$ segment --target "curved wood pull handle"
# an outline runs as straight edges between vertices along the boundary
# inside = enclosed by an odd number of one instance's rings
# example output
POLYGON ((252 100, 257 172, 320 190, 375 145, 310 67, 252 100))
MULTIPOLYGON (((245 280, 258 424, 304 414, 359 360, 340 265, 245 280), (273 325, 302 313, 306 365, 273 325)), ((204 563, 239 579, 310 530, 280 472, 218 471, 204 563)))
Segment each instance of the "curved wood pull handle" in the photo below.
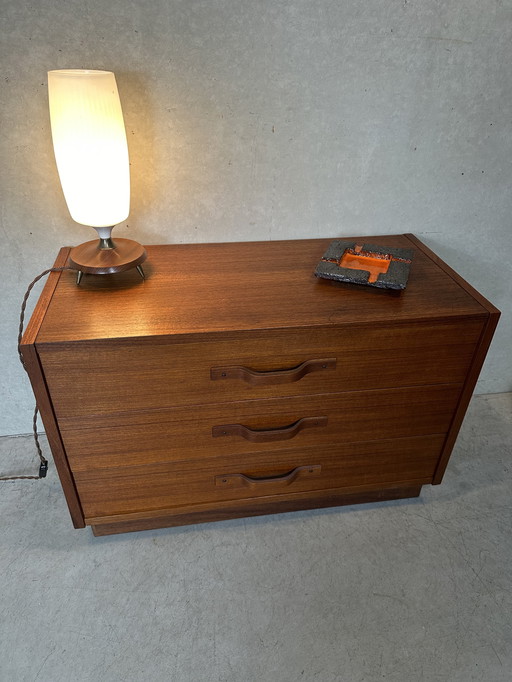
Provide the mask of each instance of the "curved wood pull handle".
POLYGON ((243 366, 238 366, 215 367, 210 369, 210 376, 211 380, 229 379, 240 379, 253 386, 274 385, 294 382, 299 380, 309 373, 319 371, 336 368, 336 358, 329 358, 325 359, 315 359, 306 361, 294 368, 274 371, 256 371, 243 366))
POLYGON ((309 477, 313 475, 317 475, 321 473, 321 465, 311 465, 309 466, 298 466, 291 471, 281 475, 270 477, 256 477, 250 476, 240 473, 221 475, 215 477, 215 485, 227 488, 235 488, 249 486, 253 488, 268 483, 276 483, 284 485, 289 485, 299 478, 309 477))
POLYGON ((328 420, 328 416, 319 416, 315 417, 306 417, 299 420, 288 426, 273 429, 261 430, 254 430, 240 424, 234 424, 220 425, 212 427, 212 437, 231 436, 239 436, 251 442, 265 442, 285 440, 293 438, 302 430, 306 428, 327 426, 328 420))

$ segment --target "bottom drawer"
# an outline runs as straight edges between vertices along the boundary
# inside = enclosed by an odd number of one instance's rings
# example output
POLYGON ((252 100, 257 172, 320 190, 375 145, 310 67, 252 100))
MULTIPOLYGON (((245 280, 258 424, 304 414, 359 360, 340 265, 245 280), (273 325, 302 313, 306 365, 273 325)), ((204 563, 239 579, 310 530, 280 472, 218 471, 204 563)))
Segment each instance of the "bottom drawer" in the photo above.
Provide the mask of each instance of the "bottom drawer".
POLYGON ((430 483, 444 442, 444 434, 419 437, 343 444, 287 451, 237 455, 185 462, 181 461, 117 468, 92 469, 75 472, 75 480, 85 517, 90 518, 200 504, 269 496, 293 494, 297 492, 372 485, 376 487, 405 482, 430 483))

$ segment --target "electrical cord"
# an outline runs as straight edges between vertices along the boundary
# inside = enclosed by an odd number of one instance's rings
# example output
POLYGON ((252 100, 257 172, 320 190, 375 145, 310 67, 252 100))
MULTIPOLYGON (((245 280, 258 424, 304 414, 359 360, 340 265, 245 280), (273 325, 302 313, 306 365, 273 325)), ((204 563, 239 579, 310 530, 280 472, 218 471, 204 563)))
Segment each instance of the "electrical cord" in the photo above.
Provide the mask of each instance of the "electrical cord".
MULTIPOLYGON (((29 296, 36 283, 45 276, 52 272, 60 272, 68 270, 77 270, 68 266, 61 267, 53 267, 45 270, 36 277, 29 285, 25 293, 22 303, 20 312, 17 348, 20 361, 24 369, 28 373, 21 350, 21 344, 24 327, 25 312, 29 296)), ((39 475, 25 475, 0 477, 0 481, 15 480, 25 480, 27 479, 38 480, 46 477, 48 466, 48 461, 44 456, 41 447, 37 430, 37 419, 39 411, 37 404, 36 404, 33 417, 33 435, 36 449, 40 460, 39 475)))

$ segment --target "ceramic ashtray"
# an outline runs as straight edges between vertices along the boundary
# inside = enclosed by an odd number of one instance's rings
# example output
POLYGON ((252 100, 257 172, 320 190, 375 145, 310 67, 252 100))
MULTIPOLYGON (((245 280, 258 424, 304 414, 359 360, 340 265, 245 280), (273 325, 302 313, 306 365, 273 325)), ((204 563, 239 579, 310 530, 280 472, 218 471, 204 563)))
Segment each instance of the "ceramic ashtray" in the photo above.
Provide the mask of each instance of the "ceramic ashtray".
POLYGON ((332 242, 319 263, 315 271, 317 277, 343 282, 367 285, 380 288, 399 289, 405 289, 413 256, 413 249, 385 247, 367 243, 361 244, 355 241, 343 240, 337 240, 332 242))

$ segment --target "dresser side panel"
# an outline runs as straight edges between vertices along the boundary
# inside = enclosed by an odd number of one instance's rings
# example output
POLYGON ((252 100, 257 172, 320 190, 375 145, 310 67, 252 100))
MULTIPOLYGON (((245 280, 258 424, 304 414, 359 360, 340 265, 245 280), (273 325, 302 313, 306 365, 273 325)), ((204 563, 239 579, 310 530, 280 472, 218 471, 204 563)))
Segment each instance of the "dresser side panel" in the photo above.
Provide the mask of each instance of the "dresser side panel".
POLYGON ((48 441, 73 523, 75 528, 83 528, 85 524, 84 518, 73 475, 69 465, 60 432, 46 384, 43 371, 34 345, 24 347, 24 359, 31 381, 39 412, 44 425, 48 441))
MULTIPOLYGON (((36 347, 38 334, 53 297, 62 272, 50 272, 24 333, 20 345, 20 350, 36 401, 37 407, 42 420, 58 474, 68 506, 75 529, 85 527, 84 517, 61 437, 58 424, 48 390, 44 373, 36 347)), ((53 267, 58 268, 65 266, 70 251, 69 247, 64 247, 60 250, 53 267)))
POLYGON ((456 408, 454 412, 453 418, 439 461, 433 480, 433 484, 441 484, 446 468, 471 399, 491 342, 500 316, 500 312, 496 311, 490 313, 486 324, 483 330, 479 344, 477 348, 456 408))

